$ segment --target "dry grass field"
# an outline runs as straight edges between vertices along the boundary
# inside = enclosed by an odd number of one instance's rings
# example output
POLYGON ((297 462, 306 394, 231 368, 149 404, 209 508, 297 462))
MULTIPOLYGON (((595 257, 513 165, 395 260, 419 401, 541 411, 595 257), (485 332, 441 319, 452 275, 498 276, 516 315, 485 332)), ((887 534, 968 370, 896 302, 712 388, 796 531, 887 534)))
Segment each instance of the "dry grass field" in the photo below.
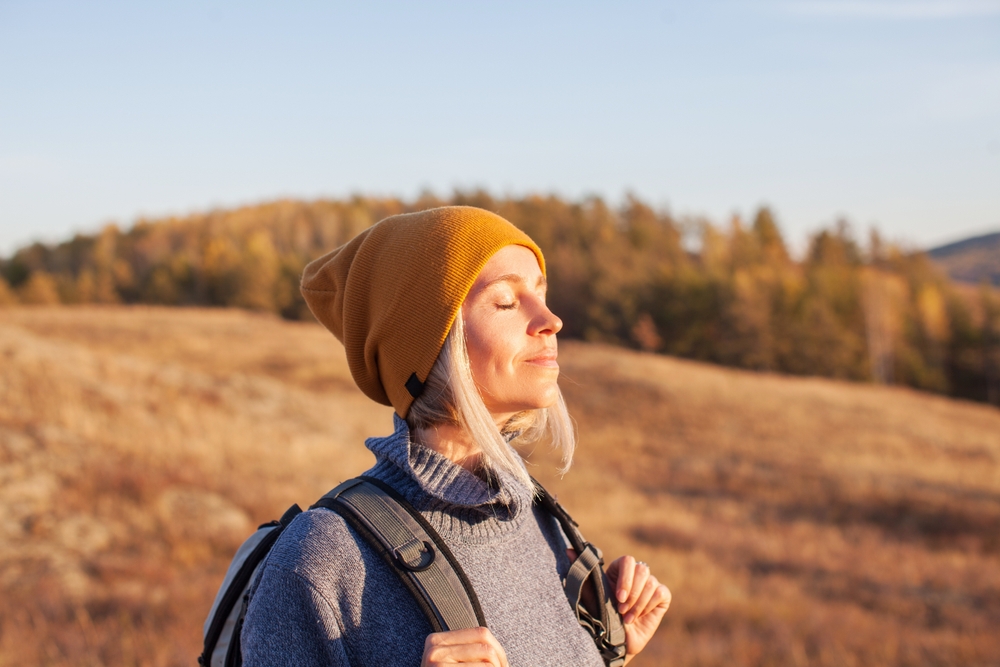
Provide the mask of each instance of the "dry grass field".
MULTIPOLYGON (((1000 654, 1000 410, 899 389, 749 373, 569 341, 562 345, 563 387, 582 434, 575 467, 564 479, 554 476, 547 452, 532 453, 535 473, 555 491, 609 558, 628 551, 647 561, 674 592, 674 603, 658 636, 635 665, 999 665, 1000 654)), ((279 515, 290 503, 308 504, 334 484, 365 469, 372 460, 360 441, 390 429, 390 409, 370 403, 353 385, 338 343, 321 328, 237 311, 83 307, 0 309, 0 665, 192 665, 198 652, 203 618, 233 550, 255 524, 279 515)))

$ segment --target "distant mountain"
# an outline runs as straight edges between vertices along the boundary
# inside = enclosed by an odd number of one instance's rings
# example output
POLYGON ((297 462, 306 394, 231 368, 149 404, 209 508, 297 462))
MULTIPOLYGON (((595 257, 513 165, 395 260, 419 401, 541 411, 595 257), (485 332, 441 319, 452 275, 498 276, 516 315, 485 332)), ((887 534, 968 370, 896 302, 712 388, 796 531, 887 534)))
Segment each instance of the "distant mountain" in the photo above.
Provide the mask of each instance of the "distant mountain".
POLYGON ((1000 232, 970 238, 929 250, 928 253, 935 262, 944 268, 952 279, 964 282, 979 283, 985 279, 994 285, 1000 286, 1000 232))

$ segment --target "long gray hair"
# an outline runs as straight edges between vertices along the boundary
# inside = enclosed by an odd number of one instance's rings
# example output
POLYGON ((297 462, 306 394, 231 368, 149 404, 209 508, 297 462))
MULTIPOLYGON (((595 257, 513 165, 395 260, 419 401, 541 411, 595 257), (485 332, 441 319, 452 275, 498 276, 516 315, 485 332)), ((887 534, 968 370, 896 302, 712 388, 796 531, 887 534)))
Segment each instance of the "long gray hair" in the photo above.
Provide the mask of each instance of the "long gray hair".
POLYGON ((530 477, 521 459, 507 442, 510 435, 517 434, 513 441, 519 444, 532 444, 548 436, 552 445, 561 455, 560 473, 565 473, 570 467, 575 447, 575 432, 560 390, 557 402, 551 407, 520 412, 501 427, 497 425, 485 405, 473 378, 461 312, 456 317, 438 358, 428 376, 421 394, 411 405, 406 420, 412 433, 442 424, 462 427, 480 448, 483 466, 488 474, 492 471, 503 471, 513 476, 530 489, 532 485, 530 477))

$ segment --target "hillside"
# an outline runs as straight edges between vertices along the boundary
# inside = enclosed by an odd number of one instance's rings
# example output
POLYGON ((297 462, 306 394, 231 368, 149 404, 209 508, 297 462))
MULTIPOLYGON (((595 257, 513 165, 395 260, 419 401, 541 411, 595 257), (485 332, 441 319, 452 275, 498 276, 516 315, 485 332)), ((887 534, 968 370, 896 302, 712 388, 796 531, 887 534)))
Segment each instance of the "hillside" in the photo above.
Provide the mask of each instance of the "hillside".
MULTIPOLYGON (((545 452, 533 453, 536 474, 552 488, 611 559, 627 551, 647 561, 674 592, 674 605, 654 642, 636 665, 988 665, 1000 657, 1000 410, 897 388, 753 373, 571 341, 560 348, 564 391, 582 434, 575 466, 566 478, 555 478, 545 452)), ((353 386, 339 344, 319 326, 239 311, 88 306, 72 308, 14 308, 0 314, 0 665, 191 665, 197 655, 202 621, 232 551, 254 525, 277 515, 293 502, 307 504, 338 481, 364 470, 372 460, 360 441, 390 429, 390 409, 371 403, 353 386)))
POLYGON ((944 269, 953 280, 977 284, 985 281, 1000 287, 1000 232, 966 239, 932 249, 928 253, 931 258, 944 269))

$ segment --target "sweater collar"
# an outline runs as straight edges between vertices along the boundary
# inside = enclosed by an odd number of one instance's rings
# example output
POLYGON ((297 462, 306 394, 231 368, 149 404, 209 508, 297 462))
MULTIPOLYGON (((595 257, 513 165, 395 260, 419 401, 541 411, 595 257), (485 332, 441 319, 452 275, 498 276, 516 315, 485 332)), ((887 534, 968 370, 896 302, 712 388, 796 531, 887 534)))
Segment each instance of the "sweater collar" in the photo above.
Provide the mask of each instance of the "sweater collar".
POLYGON ((501 471, 492 471, 494 483, 488 484, 478 476, 453 462, 437 452, 413 442, 406 421, 394 413, 394 432, 389 436, 368 438, 365 442, 366 447, 375 455, 379 464, 384 461, 392 464, 412 478, 424 493, 440 501, 463 508, 478 508, 493 514, 497 506, 504 506, 513 515, 517 515, 520 509, 531 505, 532 492, 513 476, 501 471))

